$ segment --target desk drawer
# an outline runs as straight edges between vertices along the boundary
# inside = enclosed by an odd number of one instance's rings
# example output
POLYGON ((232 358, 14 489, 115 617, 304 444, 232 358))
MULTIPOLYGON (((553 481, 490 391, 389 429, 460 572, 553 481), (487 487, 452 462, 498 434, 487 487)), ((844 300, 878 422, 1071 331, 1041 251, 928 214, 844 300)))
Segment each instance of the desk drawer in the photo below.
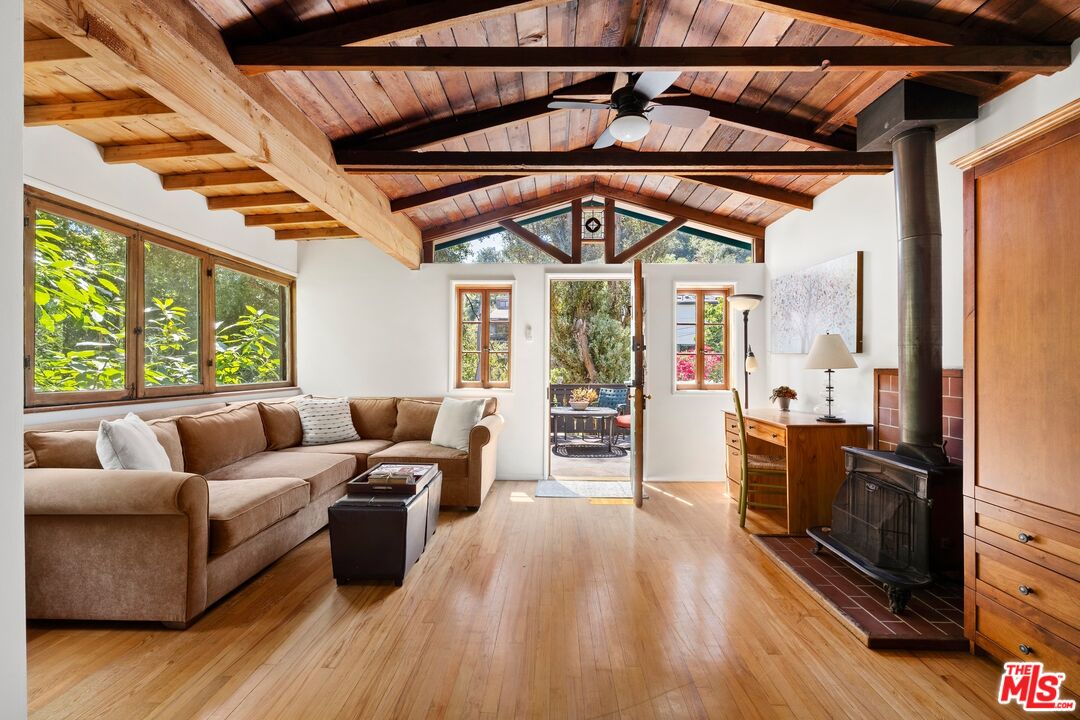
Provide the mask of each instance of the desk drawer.
POLYGON ((977 596, 975 631, 1010 655, 1008 659, 1043 662, 1047 671, 1066 673, 1066 685, 1075 690, 1080 679, 1080 648, 1033 624, 983 596, 977 596))
POLYGON ((737 436, 739 431, 737 418, 729 414, 725 414, 725 428, 726 432, 734 433, 737 436))
POLYGON ((738 449, 729 445, 726 449, 726 472, 728 479, 738 483, 741 481, 741 451, 738 449))
POLYGON ((757 420, 746 420, 746 426, 747 434, 775 445, 786 446, 786 429, 780 426, 762 422, 757 420))
POLYGON ((1075 581, 1080 581, 1080 533, 1052 523, 982 501, 976 501, 976 517, 975 538, 1036 564, 1049 568, 1075 581))
POLYGON ((1021 602, 1075 628, 1080 630, 1080 583, 1029 561, 1025 560, 984 542, 977 542, 976 577, 1021 602))
POLYGON ((728 432, 725 435, 725 442, 728 447, 736 450, 740 450, 740 446, 739 435, 728 432))

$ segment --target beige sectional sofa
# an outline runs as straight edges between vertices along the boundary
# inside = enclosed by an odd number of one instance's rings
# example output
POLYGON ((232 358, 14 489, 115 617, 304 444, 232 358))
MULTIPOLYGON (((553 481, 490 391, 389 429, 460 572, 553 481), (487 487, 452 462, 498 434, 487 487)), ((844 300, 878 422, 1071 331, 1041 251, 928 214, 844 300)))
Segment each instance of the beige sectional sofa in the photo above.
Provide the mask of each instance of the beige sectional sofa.
POLYGON ((172 472, 102 470, 95 449, 98 419, 27 427, 24 438, 28 618, 157 621, 182 628, 209 606, 327 524, 327 508, 344 494, 346 481, 367 468, 386 461, 437 462, 443 473, 442 505, 479 508, 494 479, 496 444, 503 422, 493 398, 488 400, 482 420, 472 429, 468 452, 437 446, 429 442, 441 398, 349 398, 352 417, 361 440, 311 447, 300 445, 302 434, 297 410, 282 400, 182 407, 183 414, 142 413, 170 457, 172 472))

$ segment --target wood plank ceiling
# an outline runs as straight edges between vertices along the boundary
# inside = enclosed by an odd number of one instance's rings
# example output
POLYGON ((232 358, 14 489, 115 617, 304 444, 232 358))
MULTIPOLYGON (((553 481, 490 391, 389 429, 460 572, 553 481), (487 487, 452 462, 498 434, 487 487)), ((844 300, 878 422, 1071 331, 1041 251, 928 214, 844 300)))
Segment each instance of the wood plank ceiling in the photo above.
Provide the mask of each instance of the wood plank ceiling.
MULTIPOLYGON (((608 47, 839 46, 928 45, 962 41, 1064 44, 1080 35, 1080 8, 1074 0, 895 0, 791 0, 787 2, 694 0, 590 0, 502 3, 468 0, 440 4, 352 0, 190 0, 219 28, 230 47, 278 41, 314 31, 330 37, 329 46, 346 44, 338 35, 351 22, 411 13, 426 31, 385 35, 393 47, 608 47), (444 23, 423 14, 433 7, 436 14, 475 13, 444 23)), ((612 116, 603 112, 546 110, 547 97, 569 87, 580 98, 600 99, 625 82, 625 75, 573 72, 468 71, 391 71, 279 71, 266 76, 339 146, 457 152, 562 152, 591 147, 612 116)), ((465 226, 500 209, 581 188, 609 188, 763 227, 795 209, 812 207, 812 197, 841 181, 845 174, 736 174, 701 176, 691 172, 529 172, 490 174, 379 172, 369 177, 391 200, 391 206, 432 237, 447 225, 465 226)), ((918 74, 901 71, 821 72, 684 72, 672 89, 670 102, 709 108, 715 118, 693 131, 655 124, 646 139, 622 148, 642 152, 681 152, 691 163, 698 153, 852 149, 854 115, 901 78, 918 74)), ((251 224, 268 224, 283 238, 347 233, 332 219, 177 116, 153 107, 157 112, 64 122, 70 129, 105 147, 107 161, 137 162, 164 176, 165 187, 188 187, 206 195, 212 208, 240 210, 251 224)), ((26 64, 28 119, 39 107, 141 98, 134 84, 82 58, 61 57, 44 42, 57 34, 29 23, 26 36, 41 61, 26 64)), ((922 73, 931 82, 989 99, 1028 76, 1021 73, 922 73)))

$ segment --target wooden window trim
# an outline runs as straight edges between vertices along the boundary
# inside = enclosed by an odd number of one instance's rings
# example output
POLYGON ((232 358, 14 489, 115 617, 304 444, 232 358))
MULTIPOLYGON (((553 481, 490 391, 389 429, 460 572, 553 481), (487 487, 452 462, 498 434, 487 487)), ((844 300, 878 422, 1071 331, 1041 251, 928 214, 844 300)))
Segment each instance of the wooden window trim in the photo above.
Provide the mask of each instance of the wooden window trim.
POLYGON ((695 365, 695 380, 691 382, 678 380, 677 372, 678 356, 691 353, 678 353, 678 322, 676 316, 675 329, 675 351, 672 356, 675 364, 676 391, 724 391, 730 389, 730 315, 727 305, 727 299, 733 289, 729 286, 717 287, 683 287, 679 286, 675 289, 676 303, 678 295, 695 295, 695 349, 694 353, 695 365), (724 307, 724 353, 707 353, 721 356, 724 368, 724 383, 711 383, 705 381, 705 361, 704 342, 705 338, 704 299, 705 295, 719 295, 723 297, 724 307))
POLYGON ((125 219, 36 188, 26 187, 24 193, 24 408, 35 412, 101 405, 106 406, 172 398, 219 397, 223 394, 295 387, 296 347, 295 336, 296 278, 251 262, 125 219), (35 318, 33 296, 35 273, 35 214, 40 209, 124 235, 127 239, 127 335, 125 343, 126 375, 124 389, 104 391, 40 392, 34 388, 35 318), (218 386, 211 362, 215 345, 214 271, 219 265, 283 285, 288 296, 285 329, 284 378, 276 382, 218 386), (202 382, 186 386, 146 387, 144 375, 144 346, 135 328, 144 326, 144 242, 193 255, 200 260, 200 345, 199 358, 202 382))
POLYGON ((459 285, 455 287, 456 317, 455 387, 459 389, 507 389, 511 388, 513 347, 513 314, 514 302, 512 285, 459 285), (506 322, 508 327, 507 340, 507 380, 496 382, 489 381, 489 361, 490 351, 487 345, 490 329, 490 294, 507 294, 509 298, 508 318, 506 322), (478 333, 480 382, 467 382, 462 380, 462 360, 464 356, 462 330, 465 323, 463 315, 463 296, 468 293, 481 294, 481 312, 480 325, 478 333))

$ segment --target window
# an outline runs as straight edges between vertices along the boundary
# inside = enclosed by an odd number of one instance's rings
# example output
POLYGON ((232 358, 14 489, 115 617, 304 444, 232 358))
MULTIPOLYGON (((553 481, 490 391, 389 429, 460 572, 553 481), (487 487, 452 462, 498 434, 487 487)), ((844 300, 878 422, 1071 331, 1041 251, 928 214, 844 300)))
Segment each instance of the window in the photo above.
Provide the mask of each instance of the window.
POLYGON ((209 393, 222 386, 231 389, 289 384, 291 378, 290 339, 291 278, 209 252, 205 249, 36 192, 26 193, 26 406, 42 406, 209 393))
POLYGON ((511 289, 507 287, 470 287, 457 287, 456 295, 457 307, 457 388, 506 388, 510 387, 511 289))
POLYGON ((726 303, 730 288, 698 288, 688 289, 678 288, 675 294, 676 317, 675 336, 675 356, 676 388, 680 390, 728 390, 727 357, 728 331, 726 303))

